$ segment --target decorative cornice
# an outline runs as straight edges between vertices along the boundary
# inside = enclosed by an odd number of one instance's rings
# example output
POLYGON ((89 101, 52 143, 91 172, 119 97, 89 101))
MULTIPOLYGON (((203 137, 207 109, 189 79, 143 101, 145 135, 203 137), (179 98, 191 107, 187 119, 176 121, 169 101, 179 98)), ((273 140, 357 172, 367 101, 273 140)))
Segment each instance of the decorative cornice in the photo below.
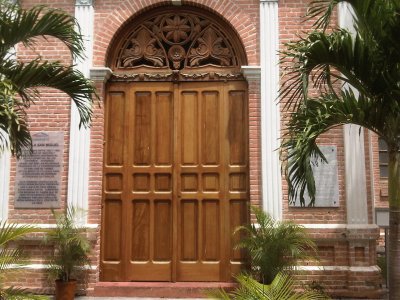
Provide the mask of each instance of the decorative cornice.
POLYGON ((191 72, 186 73, 178 71, 172 71, 174 72, 158 73, 121 73, 123 74, 113 73, 111 76, 111 81, 125 82, 138 81, 191 81, 195 80, 205 81, 222 80, 234 80, 243 79, 243 74, 240 72, 232 72, 228 73, 218 72, 195 72, 191 73, 191 72))
POLYGON ((76 0, 75 5, 76 6, 93 6, 94 4, 94 0, 76 0))
POLYGON ((244 76, 248 81, 255 80, 260 80, 261 78, 261 67, 259 66, 241 66, 241 70, 244 76))
POLYGON ((261 3, 266 2, 274 2, 278 3, 278 0, 260 0, 261 3))
POLYGON ((329 230, 335 229, 342 230, 344 229, 349 230, 371 230, 378 229, 378 226, 375 224, 326 224, 322 223, 318 224, 306 224, 302 223, 301 225, 304 227, 308 229, 329 230))
POLYGON ((95 67, 90 69, 90 79, 94 81, 106 82, 111 76, 112 75, 112 71, 110 68, 104 67, 95 67))

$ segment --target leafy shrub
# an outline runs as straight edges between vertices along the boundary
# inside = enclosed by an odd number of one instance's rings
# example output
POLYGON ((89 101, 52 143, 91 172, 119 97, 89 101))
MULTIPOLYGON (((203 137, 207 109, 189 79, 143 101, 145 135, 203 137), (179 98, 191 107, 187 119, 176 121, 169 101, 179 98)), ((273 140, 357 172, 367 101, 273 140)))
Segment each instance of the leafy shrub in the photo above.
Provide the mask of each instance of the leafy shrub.
POLYGON ((278 273, 272 282, 268 285, 262 284, 249 276, 243 274, 236 276, 239 286, 236 290, 229 293, 221 289, 209 293, 209 297, 214 299, 233 300, 309 300, 330 299, 317 291, 310 290, 302 292, 295 292, 293 285, 293 280, 287 273, 278 273))
POLYGON ((297 264, 299 260, 314 259, 316 252, 316 246, 314 242, 307 234, 304 227, 289 221, 277 221, 259 208, 252 207, 256 220, 256 224, 249 224, 238 227, 235 231, 235 234, 244 233, 243 237, 235 248, 246 249, 250 255, 252 271, 256 279, 263 283, 267 284, 271 283, 279 272, 286 271, 290 271, 297 264))

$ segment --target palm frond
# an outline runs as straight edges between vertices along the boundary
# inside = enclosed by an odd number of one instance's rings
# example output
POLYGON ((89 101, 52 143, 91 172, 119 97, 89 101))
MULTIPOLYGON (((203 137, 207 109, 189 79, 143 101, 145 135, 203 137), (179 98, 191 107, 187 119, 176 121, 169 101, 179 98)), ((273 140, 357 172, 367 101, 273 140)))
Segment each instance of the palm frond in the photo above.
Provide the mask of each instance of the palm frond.
POLYGON ((319 90, 331 93, 335 93, 335 89, 332 83, 336 80, 340 80, 349 84, 363 94, 371 97, 372 94, 383 93, 385 86, 385 80, 383 77, 381 67, 375 63, 375 59, 368 46, 359 37, 353 38, 351 34, 345 30, 338 30, 328 34, 317 31, 311 32, 308 36, 287 44, 287 50, 282 51, 282 57, 281 61, 285 66, 285 72, 288 77, 288 84, 283 86, 280 91, 280 97, 286 101, 285 108, 290 109, 293 105, 296 109, 300 103, 307 100, 311 81, 313 87, 319 90), (376 69, 369 72, 365 72, 366 66, 376 65, 376 69), (374 87, 373 91, 367 87, 374 87), (366 86, 365 82, 371 83, 366 86))
POLYGON ((13 155, 20 157, 25 149, 31 149, 31 138, 27 124, 27 119, 25 111, 22 109, 23 103, 13 95, 12 84, 7 84, 7 80, 0 81, 0 153, 6 149, 9 149, 13 155))
POLYGON ((9 248, 8 244, 21 238, 27 234, 32 233, 38 231, 33 226, 27 225, 21 225, 10 223, 5 222, 7 221, 0 221, 0 274, 7 270, 14 267, 25 265, 23 260, 24 256, 22 250, 18 248, 9 248))
POLYGON ((50 298, 47 296, 35 295, 25 289, 16 287, 10 287, 6 289, 5 289, 0 292, 0 299, 15 300, 46 300, 50 298))
POLYGON ((316 0, 311 2, 307 11, 307 19, 313 19, 317 18, 313 25, 313 26, 317 28, 321 28, 326 31, 326 29, 330 23, 332 15, 333 14, 338 3, 344 1, 338 0, 316 0))
POLYGON ((26 264, 24 262, 25 257, 21 249, 12 249, 4 248, 0 250, 0 271, 3 272, 8 271, 6 270, 18 268, 26 264))
POLYGON ((72 55, 82 57, 83 49, 83 45, 82 36, 76 32, 76 28, 80 28, 74 17, 67 13, 57 9, 52 9, 41 6, 34 7, 28 10, 23 9, 18 5, 12 5, 2 2, 0 12, 0 35, 2 38, 0 42, 0 54, 3 58, 9 49, 19 43, 23 43, 26 46, 31 48, 35 46, 37 37, 45 37, 52 36, 64 43, 68 48, 72 55))
POLYGON ((400 44, 397 34, 400 29, 400 5, 394 1, 380 0, 376 1, 366 0, 351 0, 347 1, 335 0, 319 0, 310 2, 309 17, 313 18, 320 15, 314 30, 298 40, 286 44, 287 50, 281 52, 282 56, 281 62, 285 65, 285 69, 287 84, 282 86, 280 93, 281 99, 287 100, 286 108, 296 107, 303 101, 307 101, 310 86, 320 91, 334 93, 335 91, 333 83, 340 80, 349 84, 364 96, 372 98, 380 95, 391 94, 395 91, 400 95, 400 88, 398 84, 398 79, 400 72, 400 61, 400 44), (351 33, 342 29, 336 29, 329 33, 325 31, 326 27, 335 8, 339 2, 347 2, 352 6, 356 24, 356 33, 351 33), (322 27, 322 31, 318 30, 322 27))
POLYGON ((32 233, 37 231, 37 230, 34 226, 9 223, 5 221, 0 221, 0 246, 3 246, 10 242, 20 238, 29 233, 32 233))
POLYGON ((387 1, 385 0, 316 0, 311 1, 307 11, 307 15, 306 19, 311 20, 315 20, 313 27, 325 31, 331 25, 336 28, 336 24, 331 23, 335 10, 340 3, 347 3, 350 7, 350 13, 352 13, 357 27, 357 31, 362 31, 363 35, 368 32, 375 36, 381 36, 386 31, 385 27, 390 26, 396 18, 396 15, 392 13, 397 10, 399 7, 398 1, 392 0, 387 1))
POLYGON ((292 278, 287 273, 278 273, 272 282, 268 285, 261 284, 254 279, 247 275, 243 274, 238 275, 236 279, 239 285, 237 289, 229 293, 222 290, 213 291, 207 294, 209 297, 215 299, 222 299, 226 300, 230 299, 235 300, 283 300, 281 299, 290 300, 315 300, 330 299, 327 296, 315 291, 296 292, 294 289, 294 283, 292 278))
POLYGON ((345 89, 339 95, 335 94, 328 94, 322 95, 318 98, 311 98, 296 111, 292 114, 288 126, 288 133, 284 136, 284 140, 282 144, 282 150, 287 156, 287 163, 285 171, 286 177, 288 181, 290 200, 300 198, 301 205, 305 204, 304 194, 306 189, 311 199, 310 205, 313 205, 315 200, 315 183, 313 175, 312 166, 313 161, 320 161, 324 163, 325 159, 316 142, 318 137, 325 132, 337 126, 345 124, 354 124, 362 126, 374 132, 390 141, 397 142, 394 136, 391 141, 388 133, 395 129, 387 125, 392 123, 394 127, 398 126, 400 109, 399 103, 381 100, 372 99, 359 95, 357 98, 351 89, 345 89))
POLYGON ((94 87, 90 81, 86 79, 82 73, 70 66, 64 66, 58 62, 48 62, 37 59, 26 63, 19 62, 9 63, 4 67, 0 66, 0 72, 14 85, 15 89, 21 97, 25 106, 27 107, 38 99, 39 95, 35 88, 42 86, 54 88, 59 90, 69 95, 76 104, 80 117, 80 125, 88 126, 91 120, 93 100, 91 96, 96 96, 94 87))
POLYGON ((25 256, 22 249, 9 247, 9 244, 21 238, 28 233, 32 233, 38 231, 33 226, 8 223, 5 221, 0 221, 0 299, 46 299, 48 298, 33 295, 25 290, 20 288, 14 287, 3 288, 2 281, 9 270, 13 269, 13 270, 17 269, 25 264, 25 256))

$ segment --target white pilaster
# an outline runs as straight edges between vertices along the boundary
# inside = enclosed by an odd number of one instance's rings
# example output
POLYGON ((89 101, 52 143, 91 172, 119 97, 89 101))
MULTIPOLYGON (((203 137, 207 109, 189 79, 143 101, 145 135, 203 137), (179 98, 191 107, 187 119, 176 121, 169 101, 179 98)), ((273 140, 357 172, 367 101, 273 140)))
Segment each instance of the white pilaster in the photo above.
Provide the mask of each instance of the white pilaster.
POLYGON ((261 51, 260 55, 261 61, 261 125, 262 169, 262 183, 263 209, 276 219, 282 219, 282 186, 281 169, 279 156, 280 138, 280 106, 278 101, 279 79, 279 61, 278 52, 279 48, 278 9, 278 0, 260 0, 260 39, 261 51))
MULTIPOLYGON (((9 150, 5 148, 4 152, 0 153, 0 220, 7 220, 8 218, 9 191, 10 183, 10 176, 11 154, 9 150)), ((16 51, 17 45, 15 47, 9 50, 10 58, 16 58, 16 51)), ((7 0, 11 5, 17 4, 17 0, 7 0)))
MULTIPOLYGON (((364 133, 364 129, 357 125, 344 125, 344 141, 345 163, 345 175, 346 197, 347 219, 348 224, 368 224, 367 194, 365 162, 364 133)), ((339 8, 339 23, 341 27, 353 32, 354 32, 354 24, 350 6, 346 3, 340 3, 339 8)))
MULTIPOLYGON (((68 206, 72 206, 86 210, 88 209, 88 196, 89 172, 90 128, 79 128, 79 123, 80 119, 76 105, 72 103, 71 108, 70 141, 68 187, 68 206)), ((93 47, 93 35, 94 17, 93 0, 76 0, 75 9, 75 17, 80 27, 84 39, 85 55, 85 59, 82 60, 78 59, 74 61, 76 68, 82 72, 87 77, 89 77, 89 70, 92 65, 93 47)), ((81 223, 86 223, 85 213, 80 215, 77 221, 81 223)))
POLYGON ((10 181, 10 153, 7 149, 4 152, 0 154, 0 220, 7 220, 8 218, 9 191, 10 181))

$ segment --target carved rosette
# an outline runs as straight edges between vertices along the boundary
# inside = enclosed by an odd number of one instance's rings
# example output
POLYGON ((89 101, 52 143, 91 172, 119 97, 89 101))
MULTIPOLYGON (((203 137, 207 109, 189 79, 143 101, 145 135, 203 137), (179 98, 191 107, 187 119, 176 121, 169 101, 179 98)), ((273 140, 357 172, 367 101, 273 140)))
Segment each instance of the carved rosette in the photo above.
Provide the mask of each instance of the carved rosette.
MULTIPOLYGON (((237 71, 240 67, 239 60, 235 55, 232 44, 223 29, 211 20, 203 16, 198 16, 193 13, 183 12, 161 14, 155 17, 151 17, 137 25, 127 36, 115 59, 113 69, 125 73, 140 70, 150 78, 152 74, 157 73, 161 75, 182 73, 187 75, 171 76, 166 77, 181 78, 207 78, 214 77, 218 74, 222 74, 222 78, 237 78, 237 71), (197 72, 203 76, 194 75, 197 72)), ((129 76, 119 75, 114 78, 139 78, 139 76, 129 76)))

